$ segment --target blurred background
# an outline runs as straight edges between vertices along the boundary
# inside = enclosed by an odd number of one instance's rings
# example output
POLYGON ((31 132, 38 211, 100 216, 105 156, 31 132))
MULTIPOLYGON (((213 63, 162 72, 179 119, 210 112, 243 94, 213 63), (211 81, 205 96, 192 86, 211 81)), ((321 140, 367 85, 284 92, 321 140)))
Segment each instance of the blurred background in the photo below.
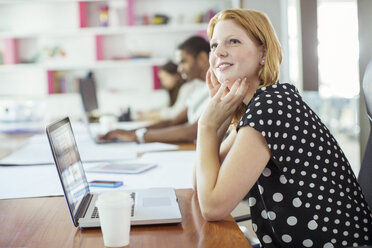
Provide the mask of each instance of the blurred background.
POLYGON ((82 120, 82 109, 78 87, 79 79, 92 72, 96 80, 99 105, 102 112, 119 114, 126 110, 143 111, 166 106, 169 100, 165 90, 160 87, 157 72, 160 66, 170 59, 174 60, 175 51, 180 43, 190 36, 197 34, 206 38, 207 23, 218 11, 229 8, 249 8, 264 11, 270 17, 283 49, 284 57, 279 80, 293 83, 301 92, 306 101, 322 119, 336 137, 351 163, 357 175, 369 130, 360 84, 366 65, 372 57, 372 32, 369 26, 372 22, 372 1, 366 0, 110 0, 103 1, 47 0, 22 1, 18 0, 0 0, 0 131, 9 132, 24 123, 38 127, 53 120, 68 115, 73 120, 82 120))

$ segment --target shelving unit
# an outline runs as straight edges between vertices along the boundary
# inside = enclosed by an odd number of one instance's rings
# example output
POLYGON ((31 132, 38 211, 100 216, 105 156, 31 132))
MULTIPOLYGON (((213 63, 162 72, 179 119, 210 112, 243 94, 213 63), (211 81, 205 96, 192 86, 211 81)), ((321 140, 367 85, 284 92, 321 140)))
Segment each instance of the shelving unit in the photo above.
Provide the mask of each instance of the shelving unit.
MULTIPOLYGON (((108 0, 104 1, 88 0, 83 1, 71 0, 36 0, 31 2, 18 0, 8 1, 0 1, 0 95, 16 96, 20 95, 45 97, 55 93, 74 93, 76 87, 66 87, 66 85, 74 85, 78 78, 85 76, 88 71, 93 71, 98 85, 98 90, 118 94, 128 92, 132 95, 138 93, 138 102, 148 98, 144 95, 153 94, 159 87, 159 82, 156 74, 158 67, 173 57, 178 44, 194 34, 205 35, 207 23, 195 23, 201 14, 210 15, 212 10, 217 11, 227 8, 236 7, 236 0, 108 0), (143 25, 154 19, 155 15, 168 16, 168 23, 160 25, 143 25), (101 6, 108 6, 108 26, 103 26, 101 6), (65 77, 59 88, 57 80, 61 75, 65 77), (57 87, 62 90, 56 91, 57 87)), ((138 103, 126 103, 133 106, 138 103)))

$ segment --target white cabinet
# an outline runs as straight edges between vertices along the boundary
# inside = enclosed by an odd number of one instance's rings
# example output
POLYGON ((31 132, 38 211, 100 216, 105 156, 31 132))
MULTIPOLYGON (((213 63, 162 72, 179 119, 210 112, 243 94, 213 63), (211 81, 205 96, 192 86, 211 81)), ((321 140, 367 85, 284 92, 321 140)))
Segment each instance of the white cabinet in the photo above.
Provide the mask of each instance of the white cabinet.
POLYGON ((173 57, 178 44, 194 34, 205 35, 208 18, 215 12, 227 8, 236 7, 233 0, 117 0, 95 1, 57 0, 41 0, 29 1, 14 0, 0 2, 0 97, 5 95, 16 96, 20 95, 45 97, 54 95, 58 93, 76 93, 78 78, 85 76, 88 71, 93 71, 98 85, 98 90, 107 94, 128 94, 138 102, 128 102, 127 105, 134 105, 147 99, 149 95, 155 94, 159 86, 156 73, 157 67, 173 57), (164 17, 168 18, 167 24, 156 25, 152 23, 162 21, 164 17), (195 22, 203 15, 206 20, 202 23, 195 22))

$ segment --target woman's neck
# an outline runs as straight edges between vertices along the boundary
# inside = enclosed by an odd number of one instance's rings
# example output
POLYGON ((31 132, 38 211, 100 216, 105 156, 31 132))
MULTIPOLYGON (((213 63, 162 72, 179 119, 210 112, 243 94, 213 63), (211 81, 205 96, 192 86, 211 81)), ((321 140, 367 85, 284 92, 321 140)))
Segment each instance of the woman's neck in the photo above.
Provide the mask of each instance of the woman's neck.
POLYGON ((244 99, 243 98, 243 102, 246 106, 250 102, 254 95, 256 91, 259 87, 260 83, 259 81, 254 82, 256 83, 251 83, 251 85, 250 85, 247 93, 244 99))

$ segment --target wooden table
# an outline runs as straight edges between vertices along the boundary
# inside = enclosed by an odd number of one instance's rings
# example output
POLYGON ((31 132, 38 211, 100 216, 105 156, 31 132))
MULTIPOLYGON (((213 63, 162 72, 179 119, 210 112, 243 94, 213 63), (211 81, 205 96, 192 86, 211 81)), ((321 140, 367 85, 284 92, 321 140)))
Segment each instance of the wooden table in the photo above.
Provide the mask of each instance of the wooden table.
MULTIPOLYGON (((97 229, 82 230, 75 228, 70 218, 64 197, 40 197, 38 198, 31 198, 4 200, 0 200, 0 247, 87 247, 91 248, 104 246, 101 230, 97 229)), ((176 191, 182 215, 182 224, 142 226, 132 227, 130 235, 130 248, 153 247, 159 247, 163 248, 172 247, 182 248, 205 247, 252 247, 231 216, 220 222, 206 222, 201 215, 198 201, 192 189, 180 189, 176 191)), ((4 145, 0 147, 0 158, 17 149, 23 144, 25 137, 20 136, 10 138, 2 135, 0 139, 4 145)), ((195 150, 195 144, 179 144, 181 150, 195 150)))
MULTIPOLYGON (((44 197, 42 198, 35 198, 4 200, 0 200, 0 222, 2 226, 0 230, 0 247, 103 247, 103 240, 101 230, 97 229, 81 230, 74 227, 70 219, 65 201, 63 197, 44 197)), ((143 247, 160 247, 162 248, 173 247, 181 248, 206 247, 252 247, 231 216, 220 222, 206 222, 201 215, 197 198, 192 189, 181 189, 176 191, 178 198, 182 215, 182 223, 169 225, 140 226, 132 227, 130 235, 130 247, 134 248, 143 247)))

